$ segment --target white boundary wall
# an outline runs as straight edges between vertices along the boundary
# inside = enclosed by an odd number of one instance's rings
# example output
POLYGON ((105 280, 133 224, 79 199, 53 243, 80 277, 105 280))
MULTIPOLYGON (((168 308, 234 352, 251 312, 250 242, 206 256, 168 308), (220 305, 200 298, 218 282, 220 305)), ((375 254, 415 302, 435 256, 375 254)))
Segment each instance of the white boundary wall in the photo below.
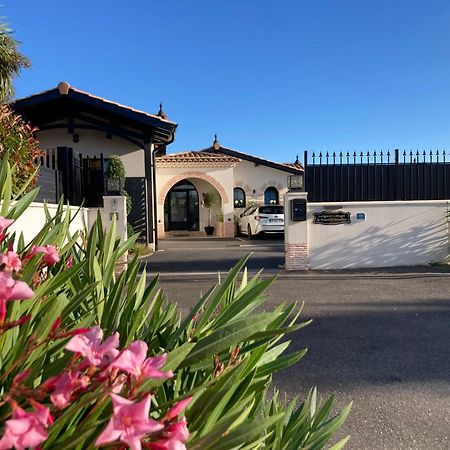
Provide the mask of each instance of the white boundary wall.
MULTIPOLYGON (((126 216, 126 198, 122 196, 103 196, 104 208, 81 208, 77 206, 65 206, 64 210, 70 209, 73 220, 68 228, 73 235, 78 231, 82 232, 86 229, 90 229, 97 217, 97 213, 100 212, 103 224, 107 229, 114 217, 116 221, 117 236, 119 236, 123 242, 127 239, 126 216)), ((11 226, 8 230, 12 232, 16 231, 19 235, 21 231, 24 236, 25 244, 28 244, 41 230, 46 223, 46 217, 43 203, 33 202, 15 222, 11 226)), ((56 214, 58 205, 54 204, 46 204, 51 218, 56 214)))
POLYGON ((307 224, 308 269, 347 269, 358 268, 426 265, 432 262, 441 262, 447 258, 449 248, 447 215, 450 201, 436 201, 349 202, 345 203, 308 203, 307 224), (332 209, 351 212, 351 223, 336 225, 313 224, 313 213, 332 209), (357 213, 365 213, 365 220, 357 220, 357 213))
MULTIPOLYGON (((25 243, 28 244, 40 231, 46 222, 46 218, 43 204, 33 202, 15 222, 11 226, 9 229, 10 233, 15 231, 19 234, 23 231, 25 243)), ((88 223, 88 212, 87 208, 81 208, 73 206, 69 206, 74 219, 70 225, 69 231, 73 234, 77 231, 86 229, 88 223)), ((55 216, 58 206, 55 204, 47 204, 47 207, 51 216, 55 216)))

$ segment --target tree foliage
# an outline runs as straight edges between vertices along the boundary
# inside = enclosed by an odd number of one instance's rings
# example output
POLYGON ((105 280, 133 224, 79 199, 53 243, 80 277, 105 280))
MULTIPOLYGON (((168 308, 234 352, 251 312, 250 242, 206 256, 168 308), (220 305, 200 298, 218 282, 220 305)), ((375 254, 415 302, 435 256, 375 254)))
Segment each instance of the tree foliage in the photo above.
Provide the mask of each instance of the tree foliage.
POLYGON ((13 79, 19 75, 22 69, 30 67, 30 60, 19 51, 19 45, 12 35, 12 32, 5 23, 0 22, 0 102, 3 103, 11 99, 14 93, 13 83, 13 79))
POLYGON ((13 189, 21 190, 27 182, 31 188, 35 183, 37 166, 34 162, 35 158, 43 154, 34 135, 35 130, 18 115, 13 112, 5 102, 11 99, 14 91, 13 86, 13 79, 18 76, 21 69, 30 67, 30 61, 18 51, 18 43, 13 37, 10 29, 0 20, 0 134, 0 157, 7 154, 10 161, 18 169, 13 172, 13 189))

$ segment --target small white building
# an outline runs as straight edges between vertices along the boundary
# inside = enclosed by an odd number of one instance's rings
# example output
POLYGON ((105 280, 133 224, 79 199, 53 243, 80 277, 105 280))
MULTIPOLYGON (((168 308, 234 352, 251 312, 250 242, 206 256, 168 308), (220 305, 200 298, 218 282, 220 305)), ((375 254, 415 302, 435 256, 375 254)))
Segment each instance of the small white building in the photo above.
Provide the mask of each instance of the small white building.
POLYGON ((235 233, 235 222, 246 208, 253 204, 283 204, 283 199, 287 189, 287 176, 294 174, 303 174, 303 167, 297 160, 293 163, 277 163, 219 145, 216 135, 212 146, 201 150, 164 155, 156 157, 156 185, 157 199, 158 237, 176 234, 204 234, 203 228, 208 225, 208 209, 202 206, 203 194, 210 191, 217 191, 220 197, 220 206, 213 209, 211 225, 216 227, 215 235, 225 237, 232 237, 235 233))
POLYGON ((161 106, 158 113, 150 114, 77 89, 65 82, 61 82, 55 88, 14 101, 11 106, 14 110, 37 128, 36 134, 41 146, 46 152, 46 157, 41 158, 41 169, 39 179, 41 201, 45 200, 54 204, 62 194, 65 201, 73 205, 82 205, 92 207, 102 207, 105 193, 104 173, 110 157, 114 155, 120 156, 125 168, 125 188, 132 200, 132 206, 128 221, 145 242, 155 248, 157 244, 156 227, 155 175, 154 158, 158 151, 165 153, 165 147, 174 141, 177 124, 168 119, 161 106))

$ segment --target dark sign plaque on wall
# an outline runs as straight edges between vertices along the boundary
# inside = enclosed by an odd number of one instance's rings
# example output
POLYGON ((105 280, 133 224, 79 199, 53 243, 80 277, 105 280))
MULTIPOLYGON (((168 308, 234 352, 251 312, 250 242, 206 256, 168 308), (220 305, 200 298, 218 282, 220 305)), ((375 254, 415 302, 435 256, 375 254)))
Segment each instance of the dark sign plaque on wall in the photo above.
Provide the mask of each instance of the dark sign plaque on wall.
POLYGON ((313 224, 335 225, 342 224, 347 224, 351 223, 351 213, 342 211, 331 211, 322 211, 313 213, 314 219, 313 224))

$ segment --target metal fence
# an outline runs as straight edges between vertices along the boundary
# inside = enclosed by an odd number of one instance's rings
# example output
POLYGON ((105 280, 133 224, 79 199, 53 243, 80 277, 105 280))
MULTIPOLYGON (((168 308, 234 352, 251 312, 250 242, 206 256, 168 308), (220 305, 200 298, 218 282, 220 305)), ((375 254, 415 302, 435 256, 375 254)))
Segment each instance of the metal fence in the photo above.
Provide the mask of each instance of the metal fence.
POLYGON ((132 226, 135 233, 139 233, 140 237, 139 240, 145 240, 147 235, 147 201, 146 180, 142 177, 128 177, 125 181, 125 190, 130 196, 132 200, 131 209, 128 215, 128 223, 132 226))
POLYGON ((35 200, 37 202, 57 203, 58 199, 62 194, 62 172, 58 170, 57 161, 57 154, 56 149, 47 149, 45 157, 44 155, 36 159, 34 162, 40 166, 37 181, 37 185, 40 188, 37 196, 35 200))
POLYGON ((391 152, 354 152, 312 153, 310 159, 307 150, 304 155, 305 175, 305 188, 308 193, 308 200, 314 202, 413 200, 450 199, 450 154, 445 151, 401 151, 397 149, 391 152))
POLYGON ((46 201, 50 203, 57 203, 62 195, 65 202, 69 202, 73 206, 97 207, 102 206, 103 196, 105 192, 104 171, 104 163, 103 154, 98 158, 83 157, 81 153, 74 152, 72 148, 64 147, 59 147, 55 149, 45 149, 46 155, 38 158, 35 162, 40 166, 37 184, 40 188, 36 201, 41 202, 46 201))

